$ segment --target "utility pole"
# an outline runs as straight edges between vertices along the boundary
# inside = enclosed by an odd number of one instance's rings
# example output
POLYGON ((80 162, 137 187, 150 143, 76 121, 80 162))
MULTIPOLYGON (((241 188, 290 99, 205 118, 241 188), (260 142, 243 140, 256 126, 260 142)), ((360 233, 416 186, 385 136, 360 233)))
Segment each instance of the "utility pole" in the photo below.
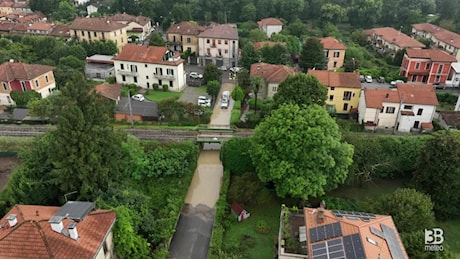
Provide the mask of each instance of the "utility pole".
POLYGON ((134 128, 134 125, 132 112, 131 99, 130 91, 128 88, 128 103, 130 115, 131 127, 132 128, 134 128))

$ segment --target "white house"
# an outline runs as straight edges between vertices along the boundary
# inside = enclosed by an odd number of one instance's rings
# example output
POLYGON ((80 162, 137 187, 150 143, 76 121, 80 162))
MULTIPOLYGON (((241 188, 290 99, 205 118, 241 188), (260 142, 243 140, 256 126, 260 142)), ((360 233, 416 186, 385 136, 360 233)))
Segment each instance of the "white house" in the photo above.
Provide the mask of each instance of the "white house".
POLYGON ((432 121, 438 102, 433 86, 428 84, 398 84, 396 89, 391 90, 379 89, 364 89, 362 91, 358 108, 359 114, 359 122, 365 124, 366 129, 373 130, 377 128, 395 128, 399 132, 422 131, 429 131, 433 129, 432 121))
POLYGON ((270 38, 273 33, 278 33, 282 31, 283 22, 278 19, 274 18, 266 18, 257 22, 259 29, 266 33, 267 38, 270 38))
POLYGON ((168 85, 170 91, 180 92, 185 86, 185 82, 186 78, 183 64, 184 60, 177 54, 167 49, 167 47, 137 45, 131 44, 127 44, 123 48, 120 54, 113 58, 114 62, 116 81, 121 84, 135 84, 143 88, 152 89, 154 84, 158 84, 160 88, 164 85, 168 85))
POLYGON ((85 4, 89 2, 89 0, 74 0, 74 5, 76 6, 80 6, 85 4))
POLYGON ((232 67, 237 66, 239 57, 238 40, 238 33, 235 25, 231 24, 224 24, 220 25, 216 25, 202 32, 198 35, 199 65, 205 66, 206 64, 213 63, 217 66, 223 66, 232 67))
POLYGON ((455 63, 451 63, 450 71, 448 75, 447 79, 445 83, 447 87, 459 87, 460 85, 460 63, 458 62, 453 62, 455 63))

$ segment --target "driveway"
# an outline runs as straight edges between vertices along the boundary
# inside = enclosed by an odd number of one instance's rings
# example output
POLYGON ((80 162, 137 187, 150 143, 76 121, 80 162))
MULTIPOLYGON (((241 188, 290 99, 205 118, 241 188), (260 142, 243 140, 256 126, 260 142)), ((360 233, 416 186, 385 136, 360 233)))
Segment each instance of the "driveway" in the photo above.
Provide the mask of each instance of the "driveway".
POLYGON ((220 102, 223 91, 228 91, 231 93, 235 87, 234 83, 223 83, 219 94, 214 106, 213 113, 210 120, 210 124, 207 126, 210 128, 229 128, 230 121, 231 117, 231 112, 234 105, 234 100, 230 99, 229 105, 227 109, 222 109, 220 106, 220 102))

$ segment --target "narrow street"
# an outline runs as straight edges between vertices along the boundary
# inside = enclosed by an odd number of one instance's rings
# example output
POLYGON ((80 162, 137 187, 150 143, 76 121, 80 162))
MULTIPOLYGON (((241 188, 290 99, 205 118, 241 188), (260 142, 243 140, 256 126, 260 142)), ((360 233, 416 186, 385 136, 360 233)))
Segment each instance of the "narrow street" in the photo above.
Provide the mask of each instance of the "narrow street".
MULTIPOLYGON (((219 158, 220 150, 220 144, 204 144, 203 149, 200 153, 194 175, 185 200, 179 220, 176 227, 176 231, 172 239, 168 258, 191 259, 206 259, 214 222, 215 211, 214 207, 219 197, 223 174, 223 166, 219 158)), ((234 103, 233 99, 230 103, 228 109, 221 109, 220 104, 220 99, 223 91, 227 90, 231 92, 235 86, 233 83, 223 83, 217 100, 216 101, 208 128, 228 128, 230 123, 231 113, 234 103)))

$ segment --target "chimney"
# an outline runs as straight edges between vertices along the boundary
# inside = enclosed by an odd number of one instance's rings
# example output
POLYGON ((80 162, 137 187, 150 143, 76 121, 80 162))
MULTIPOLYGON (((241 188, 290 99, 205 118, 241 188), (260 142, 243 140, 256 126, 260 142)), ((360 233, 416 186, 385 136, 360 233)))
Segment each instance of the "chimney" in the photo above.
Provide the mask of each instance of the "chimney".
POLYGON ((59 233, 61 233, 64 228, 62 220, 63 220, 63 217, 61 216, 54 216, 48 221, 51 225, 51 229, 56 232, 59 233))
POLYGON ((14 227, 17 223, 17 215, 15 214, 12 214, 8 215, 7 219, 10 227, 14 227))
POLYGON ((325 209, 326 208, 326 204, 324 200, 322 200, 320 204, 320 208, 325 209))
POLYGON ((40 211, 36 210, 36 216, 39 216, 39 212, 40 211))
POLYGON ((324 223, 324 208, 319 208, 318 210, 317 219, 317 223, 320 224, 324 223))
POLYGON ((75 240, 78 240, 79 238, 77 230, 76 224, 75 222, 68 224, 68 230, 71 238, 75 240))
POLYGON ((386 93, 386 96, 385 96, 387 100, 389 97, 389 93, 386 93))

